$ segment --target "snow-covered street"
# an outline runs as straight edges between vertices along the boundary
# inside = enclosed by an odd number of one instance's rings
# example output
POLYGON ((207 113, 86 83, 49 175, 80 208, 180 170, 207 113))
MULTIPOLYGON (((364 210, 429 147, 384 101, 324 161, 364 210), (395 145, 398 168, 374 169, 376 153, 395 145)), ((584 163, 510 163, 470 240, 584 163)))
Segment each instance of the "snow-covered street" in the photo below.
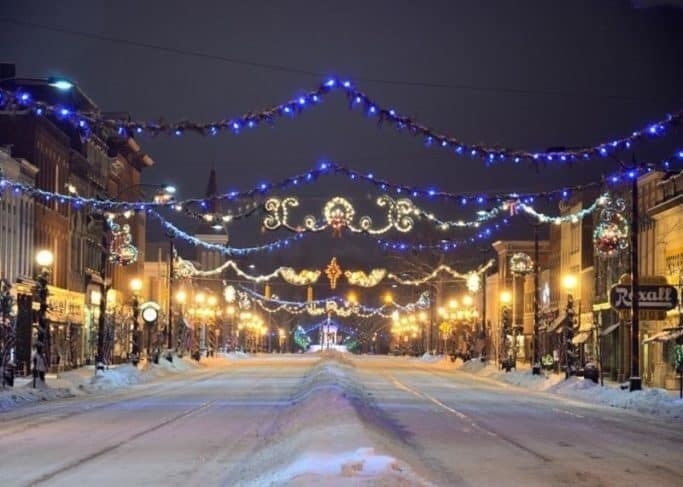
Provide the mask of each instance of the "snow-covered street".
POLYGON ((140 383, 116 389, 95 388, 74 397, 13 407, 0 414, 1 485, 407 485, 676 485, 683 474, 680 458, 683 435, 680 416, 645 414, 580 400, 571 395, 523 388, 441 363, 398 357, 335 354, 280 355, 208 360, 201 366, 164 374, 161 369, 140 383))

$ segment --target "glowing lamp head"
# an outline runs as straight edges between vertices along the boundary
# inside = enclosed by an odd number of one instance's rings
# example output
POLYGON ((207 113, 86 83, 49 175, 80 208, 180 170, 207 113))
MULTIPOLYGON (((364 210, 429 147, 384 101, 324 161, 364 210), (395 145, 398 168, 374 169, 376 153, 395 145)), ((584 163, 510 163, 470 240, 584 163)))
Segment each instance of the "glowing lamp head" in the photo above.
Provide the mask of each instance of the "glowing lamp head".
POLYGON ((140 292, 142 288, 142 283, 141 279, 137 278, 133 278, 130 282, 130 287, 133 292, 136 293, 140 292))
POLYGON ((48 77, 48 85, 57 89, 61 91, 67 91, 73 88, 76 85, 71 81, 65 78, 53 77, 48 77))
POLYGON ((185 302, 187 298, 186 292, 182 290, 181 290, 177 292, 176 297, 176 301, 179 303, 185 303, 185 302))
POLYGON ((463 297, 463 304, 466 306, 471 306, 473 303, 473 299, 471 296, 467 295, 463 297))
POLYGON ((36 262, 39 266, 46 267, 50 267, 53 263, 54 257, 52 252, 48 250, 44 249, 36 252, 36 262))
POLYGON ((509 304, 511 302, 512 298, 512 296, 510 292, 508 291, 503 291, 500 296, 500 299, 501 303, 505 304, 509 304))
POLYGON ((566 275, 563 279, 563 286, 569 291, 575 289, 577 284, 577 280, 575 276, 570 274, 566 275))

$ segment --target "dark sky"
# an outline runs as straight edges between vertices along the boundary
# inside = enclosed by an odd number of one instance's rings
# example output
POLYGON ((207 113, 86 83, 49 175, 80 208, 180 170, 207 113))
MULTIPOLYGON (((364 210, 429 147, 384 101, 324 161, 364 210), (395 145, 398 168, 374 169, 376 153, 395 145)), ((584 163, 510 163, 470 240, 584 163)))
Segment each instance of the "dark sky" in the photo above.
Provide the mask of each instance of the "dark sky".
MULTIPOLYGON (((528 149, 591 144, 628 133, 683 105, 683 10, 675 8, 635 8, 631 2, 616 0, 578 0, 344 1, 233 2, 223 1, 39 1, 3 2, 0 17, 246 61, 236 63, 66 34, 5 21, 0 22, 0 60, 17 62, 19 76, 38 77, 60 74, 75 80, 104 110, 127 110, 136 118, 196 119, 207 120, 233 116, 277 103, 318 85, 326 74, 348 77, 370 96, 429 125, 469 142, 528 149), (292 72, 253 66, 250 62, 292 67, 292 72), (321 75, 299 74, 298 69, 321 75)), ((236 136, 140 139, 157 164, 143 176, 147 182, 173 181, 185 197, 202 195, 210 168, 218 171, 219 190, 242 189, 308 169, 324 156, 402 183, 413 183, 452 191, 545 189, 593 179, 615 167, 602 161, 536 171, 523 167, 485 168, 481 162, 424 147, 420 140, 383 128, 348 109, 341 94, 292 120, 236 136)), ((355 189, 331 177, 308 192, 319 197, 302 215, 321 207, 323 199, 338 193, 365 198, 372 191, 355 189)), ((659 159, 683 141, 680 132, 673 138, 636 146, 637 157, 659 159)), ((233 235, 234 244, 248 244, 277 237, 258 233, 258 222, 233 235)), ((327 262, 332 251, 319 252, 315 260, 327 262)), ((355 245, 350 236, 335 246, 355 245)), ((641 1, 639 5, 677 3, 641 1)))

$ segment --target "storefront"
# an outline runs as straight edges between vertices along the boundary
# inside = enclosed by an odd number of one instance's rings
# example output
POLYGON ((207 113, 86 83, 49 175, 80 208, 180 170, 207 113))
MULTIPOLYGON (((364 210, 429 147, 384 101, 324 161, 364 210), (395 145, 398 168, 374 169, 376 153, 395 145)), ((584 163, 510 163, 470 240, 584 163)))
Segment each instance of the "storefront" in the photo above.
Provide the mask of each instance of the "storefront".
POLYGON ((54 287, 48 286, 48 310, 47 315, 50 325, 50 339, 51 345, 50 362, 50 368, 56 370, 63 370, 81 366, 83 362, 83 331, 85 320, 85 294, 54 287))

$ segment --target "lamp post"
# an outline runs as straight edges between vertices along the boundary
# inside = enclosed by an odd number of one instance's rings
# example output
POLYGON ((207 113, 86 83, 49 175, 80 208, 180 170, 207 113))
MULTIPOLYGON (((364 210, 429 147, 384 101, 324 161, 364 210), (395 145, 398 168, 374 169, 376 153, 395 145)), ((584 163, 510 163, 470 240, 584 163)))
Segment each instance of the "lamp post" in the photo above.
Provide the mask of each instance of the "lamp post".
POLYGON ((139 297, 142 286, 142 281, 136 277, 130 280, 130 287, 133 294, 133 321, 132 340, 131 361, 135 366, 139 361, 139 356, 140 352, 139 347, 139 297))
POLYGON ((564 324, 563 334, 564 364, 566 379, 572 374, 572 370, 574 366, 574 353, 572 340, 573 336, 574 316, 573 301, 574 303, 573 292, 576 287, 577 283, 576 277, 570 274, 565 276, 563 279, 563 284, 567 292, 567 301, 566 316, 564 324))
MULTIPOLYGON (((214 318, 210 324, 214 329, 216 326, 216 310, 217 300, 216 296, 210 295, 207 300, 208 307, 206 311, 207 318, 214 318)), ((216 349, 217 344, 216 337, 216 333, 211 333, 210 329, 209 338, 209 347, 208 345, 209 353, 212 357, 216 349), (211 343, 211 337, 213 337, 214 343, 211 343)), ((204 333, 206 336, 206 329, 204 329, 204 333)))
POLYGON ((48 250, 39 250, 36 254, 36 262, 41 268, 36 280, 37 282, 35 290, 39 303, 38 326, 38 334, 36 348, 36 352, 44 357, 45 367, 49 369, 50 363, 50 326, 47 317, 48 303, 47 305, 48 291, 48 287, 50 272, 49 268, 52 266, 54 259, 53 253, 48 250))
POLYGON ((200 319, 201 323, 201 329, 199 339, 199 352, 200 356, 205 349, 206 351, 206 326, 202 311, 203 311, 203 305, 206 300, 206 295, 202 292, 198 292, 195 296, 195 302, 197 306, 198 315, 200 319))
MULTIPOLYGON (((181 323, 181 329, 184 330, 184 305, 186 301, 187 297, 186 292, 181 289, 176 294, 175 299, 178 304, 179 308, 179 315, 181 323)), ((184 333, 179 332, 177 345, 178 353, 181 354, 184 343, 183 338, 184 340, 184 333)))
MULTIPOLYGON (((501 341, 500 348, 501 366, 507 370, 508 372, 512 366, 510 354, 511 350, 507 347, 508 340, 507 338, 510 331, 511 324, 509 315, 510 311, 509 305, 512 300, 512 294, 508 291, 502 291, 500 295, 501 310, 500 329, 501 341)), ((514 348, 514 343, 512 345, 514 348)))

